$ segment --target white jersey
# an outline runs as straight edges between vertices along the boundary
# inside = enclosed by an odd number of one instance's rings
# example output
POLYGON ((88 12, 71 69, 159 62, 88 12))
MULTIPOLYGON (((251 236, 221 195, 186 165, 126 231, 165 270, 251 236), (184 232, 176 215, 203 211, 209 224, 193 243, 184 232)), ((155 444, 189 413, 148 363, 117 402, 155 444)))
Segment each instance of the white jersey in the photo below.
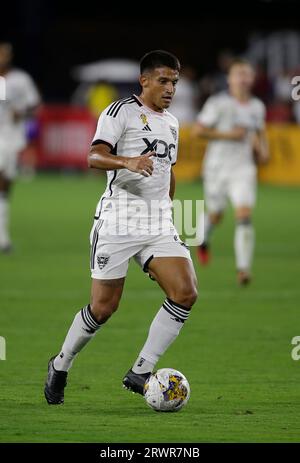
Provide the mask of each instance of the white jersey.
POLYGON ((247 128, 247 134, 244 139, 240 141, 214 140, 209 142, 207 148, 204 163, 204 174, 220 169, 228 172, 249 166, 254 166, 254 162, 252 150, 251 137, 254 132, 264 128, 265 120, 265 106, 257 97, 251 97, 248 102, 242 103, 226 92, 222 92, 209 98, 206 102, 202 110, 199 114, 197 120, 205 126, 222 131, 228 131, 237 126, 247 128))
POLYGON ((133 228, 139 228, 147 233, 155 221, 160 220, 160 232, 163 227, 172 220, 171 208, 172 204, 169 195, 171 166, 176 164, 178 144, 178 120, 165 110, 161 113, 154 111, 141 103, 138 97, 134 96, 113 103, 100 114, 95 136, 92 144, 105 143, 111 147, 114 154, 127 157, 135 157, 154 150, 157 155, 152 157, 154 170, 152 176, 146 177, 125 169, 107 171, 107 187, 97 206, 96 213, 96 218, 113 217, 108 214, 110 209, 115 206, 118 214, 117 221, 119 225, 128 221, 131 215, 135 220, 133 228))
POLYGON ((5 80, 6 99, 4 101, 0 100, 0 139, 11 141, 13 143, 23 145, 25 144, 25 138, 24 121, 22 120, 14 121, 14 111, 18 112, 22 112, 36 106, 40 103, 40 96, 32 79, 26 72, 18 69, 12 69, 4 76, 5 80))

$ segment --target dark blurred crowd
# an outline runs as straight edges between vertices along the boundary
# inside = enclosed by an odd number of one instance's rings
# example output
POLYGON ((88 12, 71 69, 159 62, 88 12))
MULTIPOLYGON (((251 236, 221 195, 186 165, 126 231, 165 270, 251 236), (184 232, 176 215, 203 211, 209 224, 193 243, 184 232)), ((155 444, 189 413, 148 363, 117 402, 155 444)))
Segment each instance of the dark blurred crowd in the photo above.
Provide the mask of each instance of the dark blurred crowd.
MULTIPOLYGON (((271 33, 265 36, 258 33, 252 35, 249 39, 248 48, 242 52, 226 49, 222 50, 216 58, 215 69, 204 75, 184 63, 182 70, 175 97, 169 110, 179 119, 181 124, 188 124, 194 121, 197 114, 208 97, 215 93, 227 90, 227 72, 233 60, 240 57, 248 59, 253 65, 256 71, 256 80, 253 93, 263 101, 267 108, 267 121, 280 123, 293 122, 300 124, 300 103, 292 99, 293 86, 291 81, 294 76, 300 75, 300 32, 289 30, 271 33)), ((95 115, 116 98, 126 96, 133 91, 139 92, 139 88, 137 84, 122 85, 106 81, 99 81, 90 86, 81 94, 80 102, 77 95, 81 92, 76 94, 73 103, 85 102, 95 115)))

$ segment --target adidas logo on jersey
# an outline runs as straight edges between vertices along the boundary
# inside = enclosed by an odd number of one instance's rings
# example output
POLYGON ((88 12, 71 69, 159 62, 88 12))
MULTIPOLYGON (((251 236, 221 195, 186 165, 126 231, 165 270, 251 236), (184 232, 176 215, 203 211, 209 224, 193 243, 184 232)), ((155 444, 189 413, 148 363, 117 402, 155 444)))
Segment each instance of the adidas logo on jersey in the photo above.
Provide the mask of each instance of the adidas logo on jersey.
POLYGON ((141 115, 140 113, 140 116, 141 120, 144 125, 143 129, 141 130, 146 131, 151 131, 151 129, 148 122, 147 117, 143 112, 141 115))

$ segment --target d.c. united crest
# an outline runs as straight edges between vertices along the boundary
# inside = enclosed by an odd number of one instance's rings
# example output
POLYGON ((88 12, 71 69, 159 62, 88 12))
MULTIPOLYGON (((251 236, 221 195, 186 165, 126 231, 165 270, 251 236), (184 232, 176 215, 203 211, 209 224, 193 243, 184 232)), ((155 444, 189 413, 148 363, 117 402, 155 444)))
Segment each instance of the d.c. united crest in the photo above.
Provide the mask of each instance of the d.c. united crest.
POLYGON ((110 257, 109 255, 101 255, 97 256, 97 262, 100 270, 102 270, 108 262, 110 257))

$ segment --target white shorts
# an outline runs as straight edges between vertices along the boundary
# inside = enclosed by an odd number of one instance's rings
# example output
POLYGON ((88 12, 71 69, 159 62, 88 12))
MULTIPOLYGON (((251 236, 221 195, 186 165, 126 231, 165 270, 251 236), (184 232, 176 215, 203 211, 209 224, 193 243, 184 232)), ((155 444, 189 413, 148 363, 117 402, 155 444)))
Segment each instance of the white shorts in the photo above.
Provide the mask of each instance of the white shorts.
POLYGON ((256 170, 255 166, 247 166, 246 168, 235 170, 234 172, 230 172, 207 173, 204 177, 204 196, 206 209, 210 212, 214 213, 223 211, 225 209, 228 198, 230 200, 234 208, 242 207, 244 206, 252 208, 255 204, 256 198, 256 170))
POLYGON ((19 143, 11 143, 7 141, 0 137, 0 172, 7 180, 12 180, 16 177, 18 164, 19 153, 24 146, 19 143))
POLYGON ((90 256, 90 261, 91 275, 93 279, 115 279, 125 277, 127 273, 130 258, 134 257, 135 261, 139 264, 144 271, 147 272, 149 262, 156 257, 184 257, 191 260, 190 253, 187 246, 179 237, 174 228, 174 234, 149 236, 145 236, 145 238, 137 241, 134 236, 123 237, 121 241, 118 236, 109 236, 105 234, 101 234, 101 227, 98 219, 93 225, 90 236, 91 251, 90 256))

